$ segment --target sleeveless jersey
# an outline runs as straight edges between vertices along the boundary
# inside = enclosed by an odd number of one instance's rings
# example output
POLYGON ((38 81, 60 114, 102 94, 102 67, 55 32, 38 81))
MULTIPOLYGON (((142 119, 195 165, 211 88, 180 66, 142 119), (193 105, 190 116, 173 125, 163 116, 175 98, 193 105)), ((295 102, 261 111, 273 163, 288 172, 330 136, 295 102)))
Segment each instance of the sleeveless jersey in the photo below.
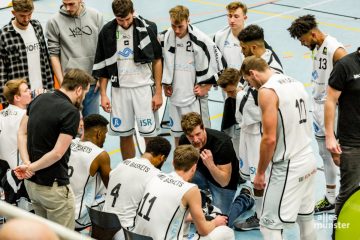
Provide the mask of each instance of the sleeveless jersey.
POLYGON ((117 53, 116 55, 117 59, 118 72, 119 82, 119 86, 129 88, 139 87, 153 84, 152 72, 152 68, 151 64, 143 64, 135 63, 134 60, 133 34, 133 29, 134 25, 133 25, 127 29, 123 29, 122 27, 118 26, 116 31, 117 53))
POLYGON ((135 224, 134 232, 143 235, 152 237, 154 239, 162 239, 166 240, 183 239, 184 231, 184 219, 188 212, 188 208, 182 205, 182 199, 184 195, 188 190, 196 185, 185 181, 174 172, 169 174, 161 173, 154 177, 149 183, 146 188, 141 202, 138 209, 135 224))
POLYGON ((274 90, 278 97, 279 101, 278 112, 277 135, 277 139, 276 146, 272 161, 277 162, 285 160, 290 160, 300 155, 303 155, 312 152, 311 144, 312 136, 312 128, 309 110, 309 102, 308 95, 302 83, 288 76, 281 74, 275 74, 259 89, 266 88, 274 90))
POLYGON ((18 153, 17 140, 17 134, 20 124, 22 118, 27 111, 18 107, 14 105, 10 104, 6 109, 0 111, 0 159, 7 161, 11 169, 12 169, 22 163, 20 159, 20 154, 18 153))
POLYGON ((137 208, 142 198, 146 185, 154 175, 161 172, 153 166, 150 161, 144 158, 134 158, 132 159, 128 159, 121 163, 114 169, 110 173, 108 188, 105 200, 104 211, 117 214, 123 227, 133 227, 137 208))
POLYGON ((313 61, 313 65, 312 80, 313 88, 312 95, 314 100, 319 103, 324 103, 326 99, 326 89, 328 85, 328 80, 332 71, 333 67, 333 57, 336 50, 341 47, 344 48, 344 46, 340 43, 333 37, 328 35, 322 44, 316 52, 313 61))
POLYGON ((73 140, 70 146, 71 150, 70 158, 68 164, 69 168, 70 184, 73 190, 75 198, 75 220, 78 225, 82 226, 86 226, 90 224, 90 218, 89 218, 86 206, 92 206, 96 196, 99 190, 102 180, 97 172, 94 177, 90 176, 90 167, 93 161, 98 155, 104 151, 104 150, 96 145, 89 141, 82 141, 78 138, 73 140))
POLYGON ((189 34, 187 34, 182 38, 176 37, 175 62, 174 70, 173 91, 172 95, 170 98, 171 103, 176 106, 181 107, 187 106, 193 103, 197 99, 193 91, 194 86, 196 77, 194 53, 192 43, 190 40, 189 34))

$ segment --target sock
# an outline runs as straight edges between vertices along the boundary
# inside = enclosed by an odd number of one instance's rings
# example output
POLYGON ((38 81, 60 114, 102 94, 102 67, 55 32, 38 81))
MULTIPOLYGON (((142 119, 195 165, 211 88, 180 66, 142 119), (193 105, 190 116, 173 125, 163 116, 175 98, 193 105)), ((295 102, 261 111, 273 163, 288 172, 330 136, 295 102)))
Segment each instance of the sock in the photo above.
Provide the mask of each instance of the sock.
POLYGON ((262 197, 256 196, 254 196, 255 204, 255 209, 258 219, 260 219, 261 215, 262 205, 263 201, 263 197, 261 196, 262 197))
POLYGON ((297 221, 298 222, 300 230, 300 239, 305 240, 316 240, 317 236, 315 229, 314 222, 314 220, 313 219, 305 220, 299 220, 299 217, 297 221))
POLYGON ((278 230, 266 228, 267 227, 260 226, 260 230, 263 236, 264 240, 282 240, 282 230, 278 229, 278 230))
POLYGON ((331 204, 334 204, 335 202, 335 190, 336 190, 335 188, 331 189, 332 188, 326 188, 326 195, 325 195, 328 200, 331 204))

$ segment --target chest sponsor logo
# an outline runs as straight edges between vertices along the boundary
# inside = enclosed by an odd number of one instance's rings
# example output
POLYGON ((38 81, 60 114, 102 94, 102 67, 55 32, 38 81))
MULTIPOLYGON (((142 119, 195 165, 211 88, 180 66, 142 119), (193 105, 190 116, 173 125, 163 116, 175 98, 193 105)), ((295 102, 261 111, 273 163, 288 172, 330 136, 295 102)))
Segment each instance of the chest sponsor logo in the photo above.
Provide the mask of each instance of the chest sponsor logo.
POLYGON ((119 55, 126 58, 133 54, 133 52, 130 48, 126 47, 125 49, 118 51, 118 55, 119 55))

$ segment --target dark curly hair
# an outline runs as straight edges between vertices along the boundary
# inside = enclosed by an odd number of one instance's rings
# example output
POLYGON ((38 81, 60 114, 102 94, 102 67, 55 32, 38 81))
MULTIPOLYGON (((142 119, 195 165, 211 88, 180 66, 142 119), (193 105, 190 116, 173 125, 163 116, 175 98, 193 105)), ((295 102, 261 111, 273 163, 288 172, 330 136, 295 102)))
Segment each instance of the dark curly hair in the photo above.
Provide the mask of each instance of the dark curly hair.
POLYGON ((292 22, 291 26, 287 29, 289 32, 292 38, 296 38, 298 39, 303 35, 307 33, 311 30, 315 28, 317 28, 317 23, 314 15, 309 15, 311 14, 307 15, 301 16, 292 22))

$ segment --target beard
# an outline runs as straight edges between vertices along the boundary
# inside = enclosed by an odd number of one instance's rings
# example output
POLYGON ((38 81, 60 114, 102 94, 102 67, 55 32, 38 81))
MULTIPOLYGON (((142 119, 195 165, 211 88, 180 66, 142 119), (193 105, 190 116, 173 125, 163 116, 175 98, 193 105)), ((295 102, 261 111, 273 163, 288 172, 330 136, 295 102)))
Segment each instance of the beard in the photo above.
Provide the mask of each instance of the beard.
POLYGON ((74 105, 74 106, 80 110, 81 108, 81 102, 76 101, 74 105))
POLYGON ((158 166, 155 167, 160 170, 161 170, 162 167, 165 161, 161 162, 158 166))

